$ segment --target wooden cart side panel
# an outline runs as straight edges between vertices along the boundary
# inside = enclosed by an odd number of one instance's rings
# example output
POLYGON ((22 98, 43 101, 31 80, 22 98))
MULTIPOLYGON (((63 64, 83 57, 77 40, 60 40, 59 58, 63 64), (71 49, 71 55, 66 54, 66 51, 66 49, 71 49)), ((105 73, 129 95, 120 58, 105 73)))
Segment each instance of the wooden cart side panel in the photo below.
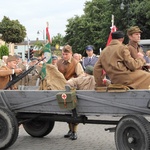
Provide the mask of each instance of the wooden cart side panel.
MULTIPOLYGON (((114 114, 150 114, 150 110, 147 107, 147 103, 149 102, 150 98, 150 91, 148 90, 134 90, 130 91, 121 93, 111 93, 103 92, 99 93, 95 91, 76 91, 78 101, 77 108, 77 113, 83 115, 87 115, 114 114)), ((61 91, 5 91, 5 94, 8 100, 12 110, 16 112, 28 112, 45 113, 66 114, 71 113, 71 111, 64 109, 60 109, 57 102, 56 98, 56 94, 61 91)))
POLYGON ((4 91, 1 91, 0 94, 0 107, 4 107, 9 109, 10 111, 11 108, 10 103, 6 96, 4 91))
POLYGON ((85 110, 88 110, 89 112, 105 114, 150 114, 150 110, 147 107, 147 105, 150 99, 150 91, 131 91, 120 93, 105 93, 107 92, 102 93, 92 92, 94 93, 88 92, 85 95, 85 92, 83 91, 78 91, 77 94, 78 99, 80 104, 78 104, 84 107, 79 107, 79 112, 81 111, 86 113, 85 110), (91 107, 92 109, 89 108, 91 107))

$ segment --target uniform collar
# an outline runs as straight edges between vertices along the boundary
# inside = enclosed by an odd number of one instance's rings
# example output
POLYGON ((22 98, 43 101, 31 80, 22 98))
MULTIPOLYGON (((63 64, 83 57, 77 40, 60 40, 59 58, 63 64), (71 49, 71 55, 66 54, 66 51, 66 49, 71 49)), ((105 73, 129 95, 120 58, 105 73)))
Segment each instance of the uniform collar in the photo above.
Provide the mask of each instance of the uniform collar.
POLYGON ((109 45, 107 46, 112 45, 119 45, 117 44, 122 45, 122 41, 121 43, 120 41, 116 39, 112 39, 109 45))
POLYGON ((88 55, 88 58, 93 58, 95 55, 94 54, 90 57, 88 55))
POLYGON ((63 59, 62 63, 67 63, 65 62, 71 63, 72 57, 70 59, 66 61, 64 60, 63 59))
POLYGON ((138 49, 140 46, 138 43, 130 40, 129 43, 129 45, 133 46, 135 49, 138 49))

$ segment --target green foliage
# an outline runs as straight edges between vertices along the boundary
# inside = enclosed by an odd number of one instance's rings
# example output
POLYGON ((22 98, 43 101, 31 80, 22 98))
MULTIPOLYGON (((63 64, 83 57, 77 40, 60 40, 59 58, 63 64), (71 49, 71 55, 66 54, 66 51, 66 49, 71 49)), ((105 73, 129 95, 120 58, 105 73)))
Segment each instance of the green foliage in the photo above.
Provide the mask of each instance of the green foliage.
POLYGON ((59 33, 55 36, 53 36, 52 42, 52 46, 54 46, 55 48, 56 44, 57 44, 61 46, 63 46, 65 44, 63 39, 64 37, 59 33))
POLYGON ((40 50, 44 48, 45 44, 43 43, 44 42, 36 41, 34 45, 34 48, 38 50, 40 50))
POLYGON ((26 35, 26 30, 24 26, 20 24, 18 20, 10 20, 8 17, 4 16, 4 17, 0 23, 0 32, 2 35, 2 40, 3 40, 7 43, 19 43, 23 41, 26 35))
MULTIPOLYGON (((117 26, 118 30, 121 30, 125 32, 126 34, 127 29, 131 26, 135 26, 135 25, 139 26, 142 31, 143 31, 142 35, 142 39, 146 39, 149 38, 150 30, 149 32, 150 24, 150 1, 146 0, 123 0, 125 1, 117 0, 110 0, 110 2, 112 6, 112 10, 115 17, 115 25, 117 26), (124 8, 121 11, 120 6, 123 1, 124 8)), ((127 43, 128 41, 128 39, 126 35, 124 43, 127 43)))
MULTIPOLYGON (((77 52, 83 54, 81 55, 85 55, 85 47, 90 44, 94 46, 95 47, 95 51, 94 51, 97 55, 99 52, 99 48, 103 49, 106 45, 108 37, 110 32, 110 28, 112 24, 111 19, 112 14, 113 14, 115 18, 114 23, 118 29, 118 30, 122 30, 126 34, 127 29, 131 26, 135 26, 136 25, 140 27, 143 32, 142 35, 142 39, 148 39, 150 34, 150 1, 148 0, 91 0, 93 1, 88 1, 85 3, 84 14, 81 16, 75 16, 69 19, 68 20, 67 28, 66 30, 66 34, 64 38, 64 42, 71 45, 73 49, 74 52, 77 52), (123 2, 123 9, 121 9, 121 5, 123 2)), ((124 43, 128 43, 128 39, 126 35, 124 43)))
POLYGON ((1 60, 3 56, 5 56, 9 55, 9 49, 6 45, 2 45, 1 47, 0 45, 0 58, 1 60))
POLYGON ((73 51, 76 52, 80 53, 83 55, 85 55, 85 47, 88 45, 92 45, 95 47, 95 51, 93 51, 97 54, 99 53, 99 49, 100 47, 104 47, 106 44, 108 36, 110 31, 111 21, 111 13, 109 10, 110 5, 109 7, 108 1, 104 0, 93 0, 93 1, 85 3, 84 13, 85 14, 80 17, 78 16, 73 17, 75 18, 68 19, 68 23, 69 22, 67 26, 66 35, 64 38, 65 42, 69 44, 73 47, 73 51))

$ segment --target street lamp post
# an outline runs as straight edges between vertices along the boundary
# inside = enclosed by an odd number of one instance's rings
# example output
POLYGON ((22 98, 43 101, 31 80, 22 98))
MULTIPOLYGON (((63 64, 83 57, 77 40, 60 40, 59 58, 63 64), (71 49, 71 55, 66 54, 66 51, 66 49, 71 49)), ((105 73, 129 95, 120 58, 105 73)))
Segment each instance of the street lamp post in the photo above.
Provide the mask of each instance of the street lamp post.
POLYGON ((39 36, 40 32, 42 33, 44 42, 45 42, 45 34, 44 30, 42 31, 43 30, 38 30, 37 33, 39 36))
POLYGON ((124 10, 125 4, 124 6, 123 0, 120 6, 120 9, 123 10, 124 10))
POLYGON ((29 46, 30 42, 30 40, 27 35, 27 43, 28 55, 28 62, 30 58, 30 50, 29 52, 30 44, 29 46))
MULTIPOLYGON (((129 26, 129 2, 128 0, 127 7, 127 26, 129 26)), ((123 10, 124 10, 125 7, 124 0, 122 0, 122 2, 120 6, 120 9, 123 10)))

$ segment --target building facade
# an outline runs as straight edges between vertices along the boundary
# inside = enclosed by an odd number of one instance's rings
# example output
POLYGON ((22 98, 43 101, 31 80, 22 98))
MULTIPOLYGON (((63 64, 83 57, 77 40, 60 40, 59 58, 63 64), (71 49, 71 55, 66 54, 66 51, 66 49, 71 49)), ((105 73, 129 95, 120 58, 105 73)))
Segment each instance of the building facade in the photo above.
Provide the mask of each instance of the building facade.
POLYGON ((30 41, 24 41, 20 43, 14 44, 14 54, 20 55, 23 60, 27 59, 25 57, 25 53, 28 52, 29 49, 32 48, 35 50, 37 50, 35 47, 35 46, 37 42, 37 41, 41 43, 45 43, 44 42, 43 40, 34 40, 30 41))

